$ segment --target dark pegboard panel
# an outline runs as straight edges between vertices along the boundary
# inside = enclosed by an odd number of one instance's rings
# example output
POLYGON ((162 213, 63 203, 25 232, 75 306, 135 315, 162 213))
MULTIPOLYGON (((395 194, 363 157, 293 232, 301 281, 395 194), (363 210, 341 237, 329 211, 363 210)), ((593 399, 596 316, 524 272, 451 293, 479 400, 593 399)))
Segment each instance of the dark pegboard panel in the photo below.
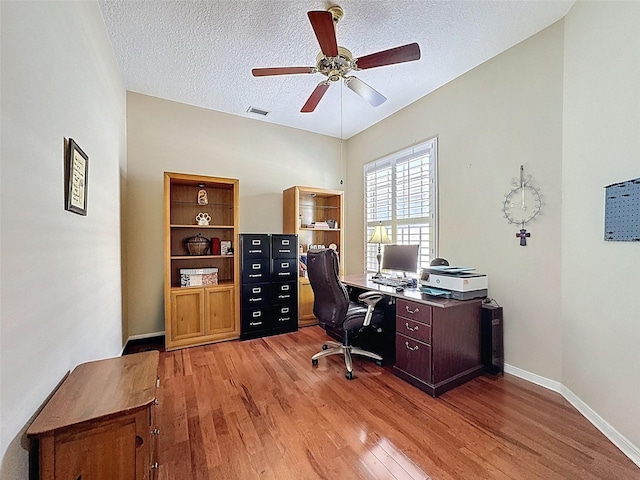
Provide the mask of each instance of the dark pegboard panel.
POLYGON ((635 179, 613 184, 606 187, 605 212, 605 233, 604 237, 606 241, 633 241, 640 242, 640 178, 635 179))

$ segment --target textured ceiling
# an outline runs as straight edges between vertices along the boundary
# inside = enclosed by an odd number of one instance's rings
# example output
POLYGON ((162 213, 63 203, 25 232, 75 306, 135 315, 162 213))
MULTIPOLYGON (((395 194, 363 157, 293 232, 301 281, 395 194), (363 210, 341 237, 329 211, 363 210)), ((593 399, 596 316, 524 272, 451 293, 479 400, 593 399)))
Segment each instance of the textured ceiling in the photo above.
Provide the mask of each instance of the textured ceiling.
POLYGON ((108 32, 128 90, 232 114, 346 139, 383 119, 478 65, 545 28, 566 15, 574 0, 427 1, 345 0, 338 3, 344 10, 344 16, 336 28, 338 44, 350 50, 357 57, 413 42, 419 43, 422 55, 418 61, 355 72, 356 76, 388 98, 384 104, 374 108, 340 82, 333 83, 313 113, 300 113, 300 109, 323 76, 319 73, 255 78, 251 74, 251 68, 279 66, 314 66, 319 47, 306 11, 327 9, 333 3, 302 0, 213 0, 207 1, 99 0, 108 32), (246 112, 250 106, 270 112, 265 118, 246 112))

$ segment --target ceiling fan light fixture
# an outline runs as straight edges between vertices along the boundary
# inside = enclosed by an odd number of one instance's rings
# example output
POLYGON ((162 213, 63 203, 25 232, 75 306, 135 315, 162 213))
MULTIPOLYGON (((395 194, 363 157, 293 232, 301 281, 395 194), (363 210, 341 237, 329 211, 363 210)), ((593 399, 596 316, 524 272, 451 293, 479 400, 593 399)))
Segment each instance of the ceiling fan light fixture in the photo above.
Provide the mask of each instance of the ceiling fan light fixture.
POLYGON ((331 13, 333 20, 336 24, 341 20, 344 15, 344 11, 343 10, 340 6, 335 5, 330 7, 327 10, 331 13))

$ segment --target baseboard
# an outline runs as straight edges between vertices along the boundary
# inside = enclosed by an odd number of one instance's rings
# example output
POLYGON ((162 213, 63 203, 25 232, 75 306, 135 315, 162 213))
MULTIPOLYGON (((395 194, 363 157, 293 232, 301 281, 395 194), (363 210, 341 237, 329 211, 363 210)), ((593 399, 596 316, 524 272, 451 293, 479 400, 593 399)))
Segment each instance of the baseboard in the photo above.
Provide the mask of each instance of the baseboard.
POLYGON ((546 378, 511 365, 505 364, 504 372, 508 373, 553 391, 559 393, 591 423, 631 460, 640 468, 640 449, 620 433, 578 397, 570 390, 559 382, 552 380, 546 378))
POLYGON ((570 390, 566 387, 562 386, 561 394, 586 418, 629 458, 640 468, 640 449, 621 434, 585 403, 570 390))
POLYGON ((122 347, 121 356, 123 355, 128 345, 133 341, 148 339, 148 338, 161 337, 165 335, 164 330, 159 332, 154 332, 145 334, 141 334, 129 336, 122 347))
POLYGON ((562 394, 562 385, 560 382, 551 380, 547 378, 538 375, 508 364, 504 364, 504 369, 505 373, 509 373, 513 375, 533 383, 541 386, 558 393, 562 394))

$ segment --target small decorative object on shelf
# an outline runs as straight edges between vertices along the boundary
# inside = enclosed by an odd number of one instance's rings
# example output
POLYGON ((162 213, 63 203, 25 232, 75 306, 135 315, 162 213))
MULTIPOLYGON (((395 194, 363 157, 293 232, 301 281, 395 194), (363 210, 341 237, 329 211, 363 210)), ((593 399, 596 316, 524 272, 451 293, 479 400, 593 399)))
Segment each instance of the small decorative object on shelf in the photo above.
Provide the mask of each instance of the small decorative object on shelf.
POLYGON ((312 222, 309 226, 309 228, 322 229, 326 229, 330 228, 328 222, 324 221, 314 221, 316 222, 312 222))
POLYGON ((228 255, 233 253, 233 249, 231 248, 232 242, 230 241, 221 241, 220 244, 220 254, 223 255, 228 255))
POLYGON ((200 212, 195 218, 196 220, 198 225, 203 226, 207 226, 210 224, 211 218, 209 214, 200 212))
POLYGON ((531 185, 531 174, 525 177, 523 164, 520 167, 520 177, 512 180, 512 189, 505 196, 502 209, 503 213, 509 224, 515 224, 520 225, 520 232, 515 235, 520 241, 520 246, 527 246, 526 239, 531 237, 531 233, 527 232, 525 228, 526 224, 532 221, 540 214, 543 203, 539 188, 531 185))
POLYGON ((197 235, 188 238, 184 240, 185 247, 190 255, 205 255, 210 247, 210 241, 202 236, 199 232, 197 235))
POLYGON ((220 255, 221 253, 221 242, 219 238, 215 237, 214 236, 211 240, 211 254, 214 255, 220 255))
POLYGON ((204 183, 201 183, 197 185, 200 189, 198 191, 198 199, 197 203, 200 205, 208 205, 208 196, 204 183))

